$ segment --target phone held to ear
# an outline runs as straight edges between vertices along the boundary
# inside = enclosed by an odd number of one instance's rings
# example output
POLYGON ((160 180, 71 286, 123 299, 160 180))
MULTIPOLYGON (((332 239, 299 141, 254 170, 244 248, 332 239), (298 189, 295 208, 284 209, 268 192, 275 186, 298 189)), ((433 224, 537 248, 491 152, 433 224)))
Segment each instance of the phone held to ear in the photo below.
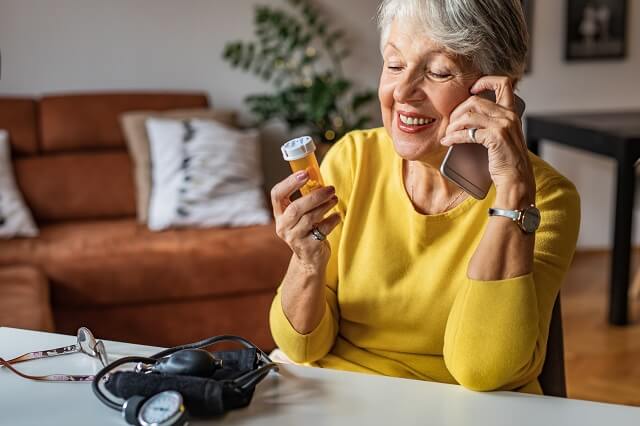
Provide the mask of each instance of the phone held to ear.
MULTIPOLYGON (((489 171, 488 154, 487 150, 483 145, 474 143, 454 145, 450 147, 441 165, 440 170, 442 174, 476 199, 484 199, 490 189, 492 182, 489 171)), ((525 109, 525 103, 519 96, 515 95, 515 101, 516 111, 521 118, 525 109)), ((478 95, 495 102, 495 93, 490 91, 485 91, 478 95)))

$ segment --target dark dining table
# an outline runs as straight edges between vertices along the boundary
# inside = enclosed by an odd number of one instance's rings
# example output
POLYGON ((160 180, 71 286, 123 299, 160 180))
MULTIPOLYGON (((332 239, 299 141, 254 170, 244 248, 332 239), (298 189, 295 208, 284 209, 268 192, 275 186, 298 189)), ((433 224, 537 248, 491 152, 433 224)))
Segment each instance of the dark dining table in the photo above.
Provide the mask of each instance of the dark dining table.
POLYGON ((611 259, 610 279, 609 322, 616 325, 624 325, 628 323, 628 294, 629 290, 633 217, 635 182, 635 165, 640 157, 640 111, 620 111, 618 112, 597 112, 542 114, 533 114, 526 117, 526 133, 528 147, 533 153, 539 154, 540 143, 544 140, 615 159, 617 166, 616 195, 613 234, 613 249, 611 259))

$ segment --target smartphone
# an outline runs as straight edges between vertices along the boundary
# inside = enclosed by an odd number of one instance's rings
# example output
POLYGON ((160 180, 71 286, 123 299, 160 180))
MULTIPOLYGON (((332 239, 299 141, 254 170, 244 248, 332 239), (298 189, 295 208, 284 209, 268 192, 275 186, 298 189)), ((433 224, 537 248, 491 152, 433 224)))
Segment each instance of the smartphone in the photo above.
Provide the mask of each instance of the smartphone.
MULTIPOLYGON (((458 144, 450 147, 441 165, 440 170, 441 174, 453 182, 476 199, 484 199, 490 189, 492 182, 489 170, 489 166, 487 149, 482 144, 471 143, 466 144, 458 144)), ((519 96, 515 95, 515 101, 516 111, 521 118, 525 109, 525 103, 519 96)), ((478 95, 495 102, 495 93, 491 91, 485 91, 478 95)))

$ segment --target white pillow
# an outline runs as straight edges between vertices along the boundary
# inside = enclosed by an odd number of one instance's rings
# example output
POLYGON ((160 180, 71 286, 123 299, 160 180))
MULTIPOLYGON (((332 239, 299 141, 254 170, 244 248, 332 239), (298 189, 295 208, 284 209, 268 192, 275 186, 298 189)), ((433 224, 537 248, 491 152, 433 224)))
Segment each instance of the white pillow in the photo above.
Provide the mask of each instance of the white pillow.
POLYGON ((34 237, 38 235, 38 231, 36 227, 31 214, 25 204, 16 184, 13 172, 11 161, 8 133, 4 130, 0 130, 0 238, 5 239, 16 237, 34 237))
POLYGON ((244 132, 229 128, 215 121, 200 119, 181 120, 160 118, 150 118, 145 122, 150 143, 152 179, 148 227, 153 230, 162 230, 173 227, 185 227, 244 226, 270 223, 271 217, 265 207, 260 163, 258 131, 244 132))

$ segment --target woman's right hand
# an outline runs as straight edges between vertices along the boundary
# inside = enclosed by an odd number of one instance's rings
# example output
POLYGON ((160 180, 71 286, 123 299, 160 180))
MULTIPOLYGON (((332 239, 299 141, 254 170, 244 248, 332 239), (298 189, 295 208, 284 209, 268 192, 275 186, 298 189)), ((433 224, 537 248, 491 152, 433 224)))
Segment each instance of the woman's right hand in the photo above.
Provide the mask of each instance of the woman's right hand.
POLYGON ((329 235, 340 222, 341 218, 339 213, 334 213, 325 218, 325 216, 338 202, 334 187, 328 186, 317 189, 291 202, 291 196, 305 184, 309 178, 306 170, 291 175, 274 186, 271 192, 271 198, 276 225, 276 232, 279 237, 288 244, 296 257, 307 270, 318 272, 323 271, 327 264, 331 253, 330 245, 326 240, 322 241, 316 240, 312 234, 312 229, 316 226, 323 235, 329 235))

